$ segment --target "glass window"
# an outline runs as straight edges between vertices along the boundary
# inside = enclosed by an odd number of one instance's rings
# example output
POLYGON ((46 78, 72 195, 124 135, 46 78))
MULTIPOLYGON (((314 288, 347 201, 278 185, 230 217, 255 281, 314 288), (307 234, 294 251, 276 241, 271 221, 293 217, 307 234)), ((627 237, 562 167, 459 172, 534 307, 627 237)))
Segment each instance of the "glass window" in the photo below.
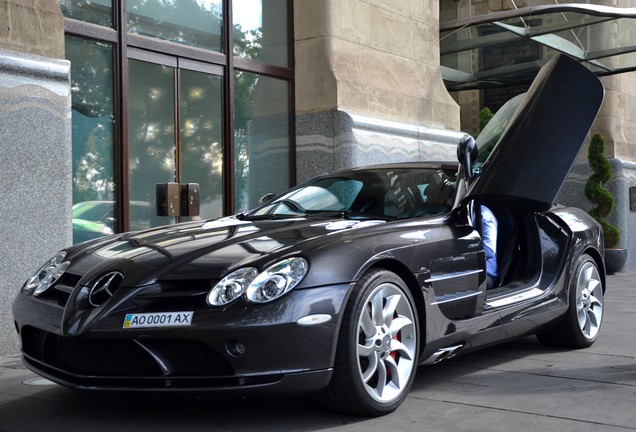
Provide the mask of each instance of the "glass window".
POLYGON ((234 55, 249 59, 284 67, 288 66, 287 6, 287 0, 243 0, 234 2, 232 10, 234 24, 233 29, 234 49, 234 55))
POLYGON ((113 208, 113 201, 83 201, 85 202, 80 202, 73 205, 73 217, 93 221, 98 221, 103 220, 108 217, 114 217, 113 208))
POLYGON ((73 204, 73 235, 75 243, 112 233, 116 228, 112 210, 114 203, 114 146, 113 49, 111 45, 92 41, 77 37, 67 36, 65 45, 66 57, 71 63, 72 119, 72 134, 73 204), (107 206, 111 211, 102 212, 107 206), (95 212, 87 211, 91 208, 95 208, 95 212))
POLYGON ((300 205, 301 208, 309 212, 316 211, 348 211, 351 207, 363 186, 363 182, 353 179, 326 179, 293 191, 276 201, 284 201, 291 200, 300 205))
POLYGON ((137 230, 174 222, 174 218, 156 216, 156 184, 176 181, 175 144, 175 107, 174 68, 132 59, 129 62, 129 165, 130 187, 130 230, 137 230))
POLYGON ((109 27, 113 27, 113 9, 112 0, 58 0, 61 11, 65 17, 96 24, 109 27))
POLYGON ((236 207, 237 211, 243 211, 256 206, 260 198, 267 193, 281 193, 290 186, 290 152, 289 113, 290 83, 286 81, 246 72, 235 72, 235 132, 235 153, 236 207))
POLYGON ((245 210, 255 207, 262 196, 268 192, 281 193, 291 184, 291 90, 288 34, 291 0, 56 0, 67 21, 66 54, 72 65, 72 92, 74 227, 77 241, 121 231, 123 224, 135 230, 188 219, 156 216, 156 183, 200 183, 201 218, 213 218, 234 210, 245 210), (122 186, 114 182, 121 177, 128 186, 129 202, 116 202, 122 186), (126 89, 127 110, 116 110, 117 89, 126 89), (117 121, 126 126, 126 135, 120 144, 115 126, 117 121), (226 101, 228 82, 233 82, 234 101, 226 101), (151 51, 136 35, 153 38, 151 51), (233 187, 236 198, 233 206, 226 201, 233 187), (223 151, 229 145, 234 148, 232 161, 223 151), (229 46, 224 35, 233 30, 233 44, 229 46), (128 39, 116 37, 116 31, 129 31, 128 39), (122 213, 130 214, 128 222, 115 220, 122 213), (118 16, 125 20, 127 27, 119 30, 118 16), (116 40, 128 41, 130 46, 117 47, 116 40), (229 49, 228 56, 213 55, 209 51, 221 52, 229 49), (201 49, 179 49, 176 43, 201 49), (231 117, 234 131, 225 129, 231 117), (74 19, 95 25, 72 24, 74 19), (118 64, 118 55, 129 59, 118 64), (228 4, 233 13, 224 16, 228 4), (232 72, 235 81, 225 79, 232 72), (236 61, 236 69, 231 71, 232 61, 236 61), (126 124, 120 116, 127 112, 126 124), (234 113, 225 111, 234 105, 234 113), (118 171, 127 164, 127 172, 118 171), (233 132, 234 142, 227 143, 233 132), (264 69, 267 76, 257 74, 264 69))
POLYGON ((455 193, 456 169, 434 169, 414 166, 405 168, 361 170, 339 173, 310 180, 244 217, 249 218, 266 218, 278 215, 320 216, 332 217, 334 212, 344 214, 351 219, 403 219, 432 216, 450 211, 455 193))
MULTIPOLYGON (((211 218, 223 216, 223 152, 222 77, 188 70, 180 70, 180 97, 179 104, 181 176, 181 183, 200 183, 200 212, 201 218, 211 218)), ((181 221, 189 219, 182 216, 181 221)))
POLYGON ((477 137, 476 142, 478 149, 478 158, 473 164, 473 171, 479 173, 482 167, 495 147, 520 105, 523 101, 525 97, 525 93, 513 97, 499 109, 495 115, 486 125, 477 137))
POLYGON ((222 43, 222 0, 181 0, 177 2, 172 0, 128 0, 128 32, 153 37, 186 45, 218 51, 221 51, 222 43))

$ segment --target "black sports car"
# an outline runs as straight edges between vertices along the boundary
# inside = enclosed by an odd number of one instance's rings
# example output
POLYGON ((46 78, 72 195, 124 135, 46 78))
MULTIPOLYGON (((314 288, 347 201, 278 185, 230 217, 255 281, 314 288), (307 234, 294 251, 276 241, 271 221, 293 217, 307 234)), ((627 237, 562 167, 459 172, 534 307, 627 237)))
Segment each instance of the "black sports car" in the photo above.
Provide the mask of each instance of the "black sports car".
POLYGON ((246 213, 210 221, 190 222, 90 241, 59 252, 24 284, 12 306, 25 364, 39 374, 67 387, 96 390, 209 391, 233 393, 316 393, 329 408, 364 415, 379 415, 395 410, 406 397, 418 366, 533 333, 546 343, 576 348, 588 347, 596 340, 602 320, 605 283, 602 232, 598 224, 581 210, 552 204, 600 108, 604 90, 595 75, 563 55, 546 64, 527 94, 514 99, 500 110, 476 141, 467 136, 458 146, 458 163, 406 163, 355 169, 315 178, 246 213), (493 288, 486 289, 486 261, 479 220, 484 205, 493 212, 498 222, 497 275, 493 288))

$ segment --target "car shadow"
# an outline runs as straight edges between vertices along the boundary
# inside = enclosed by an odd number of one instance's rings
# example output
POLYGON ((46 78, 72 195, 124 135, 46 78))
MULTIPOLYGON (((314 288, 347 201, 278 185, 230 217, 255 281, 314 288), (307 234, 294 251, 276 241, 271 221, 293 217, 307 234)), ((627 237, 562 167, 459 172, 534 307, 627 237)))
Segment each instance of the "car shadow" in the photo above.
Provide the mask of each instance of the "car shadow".
MULTIPOLYGON (((162 393, 99 393, 75 391, 50 383, 38 388, 21 389, 25 395, 3 402, 0 397, 0 431, 6 432, 63 430, 69 432, 90 430, 95 432, 116 430, 191 431, 278 431, 357 430, 361 429, 374 430, 395 416, 400 416, 400 409, 395 413, 381 419, 372 419, 335 413, 326 410, 311 397, 268 398, 239 398, 217 397, 204 394, 162 393)), ((546 392, 546 386, 526 385, 538 380, 536 374, 548 376, 550 371, 542 369, 541 362, 531 369, 516 366, 510 369, 508 364, 519 360, 532 363, 532 359, 560 357, 570 351, 545 347, 533 338, 525 338, 516 341, 456 357, 435 365, 419 367, 411 393, 417 406, 421 398, 441 399, 443 394, 460 396, 465 386, 487 387, 487 394, 500 397, 513 392, 546 392), (526 384, 510 385, 510 374, 535 375, 528 378, 526 384)), ((614 368, 614 379, 636 383, 636 368, 632 359, 625 361, 623 370, 614 368)), ((586 370, 574 368, 567 373, 576 375, 602 376, 610 365, 599 365, 586 370)), ((556 393, 563 389, 548 386, 548 391, 556 393)))
POLYGON ((419 367, 411 392, 434 392, 442 388, 452 391, 451 382, 456 384, 455 391, 462 385, 486 388, 489 395, 534 394, 558 393, 571 391, 573 381, 579 381, 581 386, 597 383, 621 386, 636 386, 636 362, 633 356, 625 356, 607 355, 600 350, 591 348, 578 350, 548 347, 540 343, 534 336, 531 336, 452 358, 437 364, 419 367), (552 380, 551 384, 546 384, 546 380, 552 380))
MULTIPOLYGON (((320 406, 312 397, 264 398, 221 397, 176 393, 98 393, 72 390, 50 383, 35 389, 29 389, 29 394, 3 403, 0 396, 0 432, 7 432, 64 430, 65 432, 86 431, 175 431, 263 431, 324 430, 357 423, 368 419, 330 412, 320 406)), ((29 378, 33 381, 46 381, 39 378, 29 378)))

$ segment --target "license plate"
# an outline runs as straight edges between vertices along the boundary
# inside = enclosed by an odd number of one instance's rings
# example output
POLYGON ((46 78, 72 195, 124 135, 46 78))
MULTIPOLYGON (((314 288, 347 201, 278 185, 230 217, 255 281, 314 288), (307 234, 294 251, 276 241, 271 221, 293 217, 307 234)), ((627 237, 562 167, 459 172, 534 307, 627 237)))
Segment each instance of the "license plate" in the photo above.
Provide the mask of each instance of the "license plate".
POLYGON ((125 317, 123 328, 138 328, 161 327, 169 327, 190 326, 192 323, 193 311, 188 311, 184 312, 166 312, 150 313, 128 314, 125 317))

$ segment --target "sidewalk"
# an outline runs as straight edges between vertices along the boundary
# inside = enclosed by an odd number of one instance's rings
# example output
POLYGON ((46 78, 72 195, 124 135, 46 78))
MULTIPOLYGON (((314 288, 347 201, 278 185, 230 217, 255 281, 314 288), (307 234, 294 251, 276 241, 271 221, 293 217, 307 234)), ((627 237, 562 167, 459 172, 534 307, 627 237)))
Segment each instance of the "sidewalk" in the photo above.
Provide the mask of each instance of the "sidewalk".
POLYGON ((208 397, 139 394, 133 395, 97 394, 72 391, 43 380, 23 368, 18 356, 0 358, 0 432, 99 431, 245 431, 429 431, 526 431, 591 432, 636 431, 636 273, 621 273, 608 277, 604 323, 598 340, 591 348, 577 351, 546 349, 532 337, 463 356, 432 366, 420 367, 413 389, 405 402, 396 412, 381 418, 367 419, 335 414, 324 410, 309 398, 254 400, 221 400, 208 397))

